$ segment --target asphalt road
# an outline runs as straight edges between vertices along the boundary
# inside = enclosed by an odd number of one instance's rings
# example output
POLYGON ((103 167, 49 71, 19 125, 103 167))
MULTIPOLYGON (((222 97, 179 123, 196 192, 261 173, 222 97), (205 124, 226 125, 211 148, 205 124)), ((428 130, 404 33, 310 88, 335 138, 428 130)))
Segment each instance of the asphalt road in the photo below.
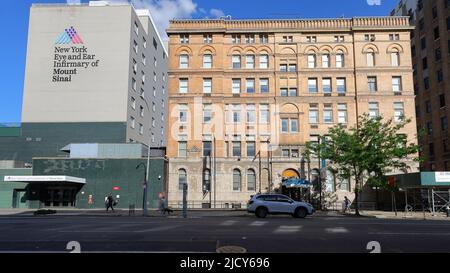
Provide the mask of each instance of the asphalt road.
POLYGON ((368 253, 367 244, 372 241, 378 242, 382 253, 417 252, 450 252, 450 221, 391 220, 387 219, 343 217, 311 217, 304 219, 297 219, 287 216, 270 216, 264 219, 258 219, 251 215, 236 217, 202 217, 192 218, 140 217, 50 216, 0 216, 0 252, 69 252, 66 247, 69 241, 78 241, 82 252, 216 252, 217 248, 225 246, 237 246, 245 248, 249 253, 266 252, 276 252, 351 253, 355 252, 368 253))

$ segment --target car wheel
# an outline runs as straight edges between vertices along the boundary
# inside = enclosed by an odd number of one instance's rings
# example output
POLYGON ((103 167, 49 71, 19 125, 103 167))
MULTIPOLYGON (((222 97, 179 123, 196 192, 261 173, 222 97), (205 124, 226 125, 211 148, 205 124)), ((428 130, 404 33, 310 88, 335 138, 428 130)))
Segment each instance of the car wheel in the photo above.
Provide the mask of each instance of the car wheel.
POLYGON ((293 216, 296 218, 305 218, 307 215, 307 210, 305 208, 299 207, 301 208, 297 208, 293 216))
POLYGON ((268 212, 266 208, 262 207, 258 208, 255 212, 255 215, 259 218, 265 218, 268 212))

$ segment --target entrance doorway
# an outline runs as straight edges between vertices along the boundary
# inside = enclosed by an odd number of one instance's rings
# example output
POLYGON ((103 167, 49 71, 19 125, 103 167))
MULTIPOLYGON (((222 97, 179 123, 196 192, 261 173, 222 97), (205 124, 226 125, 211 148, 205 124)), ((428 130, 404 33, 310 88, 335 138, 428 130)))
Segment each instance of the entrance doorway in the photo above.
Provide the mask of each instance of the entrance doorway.
POLYGON ((27 208, 26 191, 22 189, 14 189, 13 192, 13 196, 12 207, 15 208, 27 208))
POLYGON ((44 198, 43 202, 45 207, 74 207, 76 204, 76 198, 77 188, 75 187, 66 187, 57 186, 53 187, 47 187, 44 191, 44 198))

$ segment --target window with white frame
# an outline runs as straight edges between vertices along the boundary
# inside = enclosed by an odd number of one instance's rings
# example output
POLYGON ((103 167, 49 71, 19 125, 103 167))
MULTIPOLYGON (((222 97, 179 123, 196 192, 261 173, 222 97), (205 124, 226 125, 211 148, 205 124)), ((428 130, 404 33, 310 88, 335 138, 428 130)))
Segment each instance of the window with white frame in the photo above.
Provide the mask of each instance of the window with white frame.
POLYGON ((288 133, 289 131, 289 119, 287 118, 282 118, 281 121, 281 132, 284 133, 288 133))
POLYGON ((241 35, 239 34, 233 34, 232 37, 232 43, 235 44, 240 44, 241 42, 241 35))
POLYGON ((322 55, 322 67, 325 68, 329 68, 330 66, 330 56, 329 54, 326 54, 322 55))
POLYGON ((268 35, 266 34, 260 34, 260 43, 263 44, 267 44, 268 42, 268 35))
POLYGON ((241 141, 239 140, 233 140, 232 143, 232 156, 235 157, 241 157, 241 141))
POLYGON ((323 93, 328 94, 332 92, 331 79, 332 78, 323 78, 322 81, 322 87, 323 93))
POLYGON ((377 90, 377 77, 373 76, 369 76, 367 77, 368 85, 368 90, 371 92, 376 92, 377 90))
POLYGON ((401 77, 399 76, 393 76, 392 79, 392 88, 393 92, 401 92, 402 90, 402 86, 401 77))
POLYGON ((189 55, 187 54, 180 54, 179 58, 180 60, 180 62, 179 67, 183 69, 184 69, 188 68, 189 64, 189 55))
POLYGON ((179 141, 178 144, 178 157, 187 157, 187 141, 179 141))
POLYGON ((241 90, 241 79, 232 79, 232 94, 240 94, 241 90))
POLYGON ((347 123, 347 104, 345 103, 338 103, 337 107, 338 109, 338 122, 339 124, 343 124, 347 123))
POLYGON ((379 115, 379 107, 378 102, 369 102, 369 117, 373 119, 378 117, 379 115))
POLYGON ((262 78, 259 80, 260 84, 260 93, 268 93, 269 91, 269 79, 267 78, 262 78))
POLYGON ((260 104, 259 109, 260 107, 260 124, 268 124, 269 122, 269 105, 267 104, 260 104))
POLYGON ((203 57, 203 68, 212 68, 212 54, 204 54, 203 57))
POLYGON ((245 43, 248 44, 253 44, 255 42, 255 38, 253 34, 246 34, 245 37, 245 43))
POLYGON ((135 118, 131 116, 130 119, 130 127, 134 129, 135 127, 135 118))
POLYGON ((233 104, 232 107, 232 122, 234 123, 238 123, 240 122, 241 106, 238 104, 233 104))
POLYGON ((371 67, 375 66, 375 53, 373 52, 367 52, 366 54, 366 58, 367 66, 371 67))
POLYGON ((206 123, 210 123, 212 118, 212 104, 203 104, 203 122, 206 123))
POLYGON ((186 104, 180 104, 178 105, 179 113, 179 122, 182 123, 187 123, 188 121, 188 105, 186 104))
POLYGON ((316 66, 316 55, 312 54, 308 54, 307 58, 308 62, 308 68, 315 68, 316 66))
POLYGON ((210 94, 212 91, 212 78, 204 78, 203 81, 203 93, 208 94, 210 94))
POLYGON ((268 67, 268 54, 262 54, 260 55, 259 64, 259 68, 263 69, 267 69, 268 67))
POLYGON ((312 124, 317 124, 319 121, 319 114, 318 105, 316 104, 310 104, 309 107, 309 123, 312 124))
POLYGON ((308 78, 308 89, 309 93, 317 93, 317 78, 308 78))
POLYGON ((188 44, 189 42, 189 35, 187 34, 180 34, 180 43, 183 44, 188 44))
POLYGON ((337 68, 341 68, 344 67, 344 54, 340 53, 336 54, 336 66, 337 68))
POLYGON ((298 131, 298 119, 292 118, 290 118, 290 132, 293 133, 297 133, 298 131))
POLYGON ((324 122, 325 123, 333 123, 333 113, 332 104, 324 104, 323 116, 324 122))
POLYGON ((394 121, 397 122, 402 122, 404 119, 404 106, 403 102, 394 102, 394 121))
POLYGON ((255 79, 246 79, 246 93, 255 93, 255 79))
POLYGON ((253 69, 255 66, 255 55, 246 55, 246 68, 249 69, 253 69))
POLYGON ((345 93, 346 91, 346 78, 337 78, 336 81, 336 89, 338 93, 345 93))
POLYGON ((241 68, 241 56, 237 54, 233 54, 232 57, 232 67, 235 69, 237 69, 241 68))
MULTIPOLYGON (((233 191, 241 191, 241 173, 239 169, 234 169, 233 172, 233 191)), ((234 150, 234 141, 233 143, 233 152, 234 150)))
POLYGON ((246 107, 246 111, 247 123, 255 123, 256 121, 256 109, 255 104, 248 104, 246 107))
POLYGON ((179 81, 179 93, 188 93, 188 78, 180 78, 179 81))
POLYGON ((207 44, 211 44, 213 42, 213 38, 212 34, 207 34, 203 35, 203 42, 207 44))
POLYGON ((392 52, 391 55, 391 65, 394 66, 399 66, 399 52, 392 52))

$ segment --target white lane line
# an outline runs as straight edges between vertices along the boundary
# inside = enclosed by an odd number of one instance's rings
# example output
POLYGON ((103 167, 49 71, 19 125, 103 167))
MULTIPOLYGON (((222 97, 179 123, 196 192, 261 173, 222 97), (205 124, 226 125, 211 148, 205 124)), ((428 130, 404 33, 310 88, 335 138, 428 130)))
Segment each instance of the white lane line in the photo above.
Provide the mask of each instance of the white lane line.
POLYGON ((349 231, 349 230, 343 227, 336 227, 332 228, 327 228, 324 230, 328 233, 348 233, 349 231))
POLYGON ((434 233, 436 232, 430 233, 410 232, 374 232, 370 232, 367 234, 376 235, 399 235, 418 236, 450 236, 450 233, 434 233))
POLYGON ((224 226, 230 226, 235 224, 236 223, 238 222, 234 220, 228 220, 223 222, 219 225, 224 226))
POLYGON ((94 230, 65 230, 59 231, 57 232, 68 233, 136 233, 151 232, 168 230, 173 229, 180 227, 181 226, 178 225, 174 226, 169 226, 157 227, 149 229, 139 230, 103 230, 105 229, 99 230, 100 229, 94 230))
POLYGON ((268 223, 264 221, 254 221, 250 224, 248 225, 253 226, 262 226, 268 223))
POLYGON ((292 233, 299 232, 301 230, 302 226, 280 226, 272 233, 292 233))

